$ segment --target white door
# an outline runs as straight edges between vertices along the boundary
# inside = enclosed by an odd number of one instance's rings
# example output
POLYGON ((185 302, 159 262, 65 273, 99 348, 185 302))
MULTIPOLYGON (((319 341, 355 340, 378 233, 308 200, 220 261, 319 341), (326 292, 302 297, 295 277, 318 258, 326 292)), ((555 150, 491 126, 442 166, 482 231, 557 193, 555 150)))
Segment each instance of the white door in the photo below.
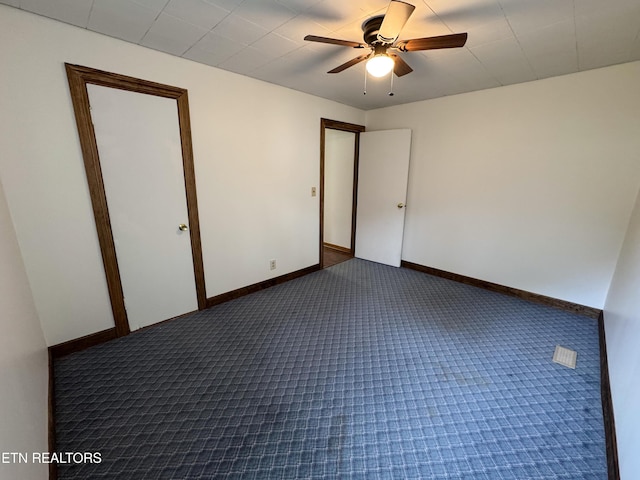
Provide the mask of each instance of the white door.
POLYGON ((401 256, 405 214, 411 138, 411 130, 407 129, 366 132, 360 134, 357 219, 355 257, 399 267, 401 263, 401 256))
POLYGON ((176 100, 89 84, 87 87, 117 258, 130 328, 134 330, 198 309, 189 231, 180 135, 176 100))

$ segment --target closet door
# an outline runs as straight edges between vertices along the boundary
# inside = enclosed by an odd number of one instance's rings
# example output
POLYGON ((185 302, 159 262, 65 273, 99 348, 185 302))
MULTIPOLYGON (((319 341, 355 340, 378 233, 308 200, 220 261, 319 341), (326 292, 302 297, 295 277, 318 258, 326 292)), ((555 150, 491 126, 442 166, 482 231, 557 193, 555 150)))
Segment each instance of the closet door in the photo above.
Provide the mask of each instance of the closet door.
POLYGON ((190 235, 177 104, 175 99, 140 93, 97 85, 87 84, 87 90, 111 227, 129 327, 134 330, 198 309, 190 235))

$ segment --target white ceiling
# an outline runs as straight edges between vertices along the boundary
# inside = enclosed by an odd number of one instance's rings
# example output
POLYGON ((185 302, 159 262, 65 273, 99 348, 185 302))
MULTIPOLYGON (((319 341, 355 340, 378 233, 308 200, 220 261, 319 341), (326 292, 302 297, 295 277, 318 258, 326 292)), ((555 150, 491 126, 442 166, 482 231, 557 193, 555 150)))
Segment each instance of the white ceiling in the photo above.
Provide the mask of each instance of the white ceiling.
POLYGON ((362 42, 361 24, 368 18, 385 12, 389 0, 0 0, 5 4, 157 50, 364 109, 370 109, 551 77, 640 59, 640 0, 406 0, 417 7, 399 38, 405 39, 464 32, 469 34, 466 46, 462 48, 401 54, 415 72, 394 80, 394 96, 389 97, 390 79, 368 79, 367 95, 363 95, 364 62, 338 74, 326 74, 328 70, 360 54, 361 50, 303 41, 306 33, 362 42))

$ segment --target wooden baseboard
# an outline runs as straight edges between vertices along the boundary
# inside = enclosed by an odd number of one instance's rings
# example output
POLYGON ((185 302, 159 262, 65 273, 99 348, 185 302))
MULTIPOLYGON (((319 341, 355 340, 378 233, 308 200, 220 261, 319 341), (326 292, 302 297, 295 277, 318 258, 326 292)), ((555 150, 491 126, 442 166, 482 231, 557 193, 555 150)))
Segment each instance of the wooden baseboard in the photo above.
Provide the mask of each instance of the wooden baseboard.
POLYGON ((73 353, 77 352, 113 339, 117 338, 116 328, 114 327, 109 329, 87 335, 86 336, 49 347, 49 351, 54 359, 73 353))
POLYGON ((601 394, 608 473, 608 480, 620 480, 613 404, 611 396, 604 324, 604 315, 602 310, 509 287, 421 265, 406 261, 402 261, 401 266, 407 268, 496 292, 520 298, 593 318, 598 319, 599 333, 600 364, 601 380, 601 394))
POLYGON ((150 325, 138 328, 130 332, 130 334, 137 334, 153 328, 157 326, 161 325, 181 319, 184 317, 191 315, 198 312, 200 310, 194 310, 165 320, 159 321, 150 325))
MULTIPOLYGON (((620 480, 618 462, 614 415, 610 388, 603 312, 593 308, 476 279, 405 261, 402 261, 402 267, 509 295, 555 307, 598 319, 601 372, 601 393, 605 435, 608 472, 608 480, 620 480)), ((117 337, 115 327, 97 333, 49 347, 48 432, 48 445, 50 453, 55 451, 55 397, 54 364, 55 359, 113 339, 117 337)), ((322 269, 318 264, 207 299, 207 308, 212 306, 298 278, 322 269)), ((57 480, 57 464, 49 463, 49 480, 57 480)))
POLYGON ((207 299, 207 307, 211 307, 264 289, 292 280, 317 271, 321 269, 321 265, 318 264, 299 270, 277 277, 221 294, 207 299))
POLYGON ((602 312, 598 318, 600 357, 601 391, 602 406, 605 434, 608 474, 608 480, 620 480, 620 476, 618 463, 617 444, 614 414, 610 386, 606 341, 604 322, 604 315, 602 312))
MULTIPOLYGON (((48 447, 50 452, 54 452, 56 448, 55 435, 55 394, 54 365, 55 359, 77 352, 98 344, 117 338, 116 327, 52 346, 48 348, 49 366, 48 409, 48 447)), ((229 292, 207 299, 207 308, 221 303, 295 279, 321 269, 320 264, 312 266, 261 282, 229 292)), ((49 466, 49 480, 57 480, 57 466, 53 461, 49 466)), ((181 315, 165 321, 171 321, 184 317, 181 315)))
POLYGON ((324 247, 341 252, 351 254, 353 253, 351 249, 350 248, 324 242, 323 245, 324 247))
MULTIPOLYGON (((54 365, 54 357, 50 348, 48 351, 48 450, 50 454, 56 451, 55 408, 55 388, 54 365)), ((54 462, 50 463, 48 468, 49 476, 49 480, 57 480, 57 464, 54 462)))
MULTIPOLYGON (((321 269, 319 263, 306 268, 248 286, 207 299, 207 308, 217 304, 255 292, 303 276, 321 269)), ((49 355, 54 359, 80 351, 85 349, 114 339, 118 337, 117 332, 115 327, 88 335, 49 347, 49 355)), ((190 312, 164 321, 172 321, 194 312, 190 312)), ((140 330, 159 325, 155 324, 140 330)))
POLYGON ((597 319, 602 311, 598 309, 538 294, 481 280, 421 265, 403 260, 400 266, 466 284, 492 291, 524 299, 525 300, 546 305, 592 318, 597 319))
MULTIPOLYGON (((55 376, 54 365, 56 359, 108 341, 117 338, 116 328, 114 327, 109 329, 87 335, 83 337, 52 346, 48 347, 48 373, 49 377, 48 382, 48 447, 50 454, 56 451, 55 403, 55 376)), ((48 467, 49 480, 57 480, 58 476, 57 463, 51 462, 48 467)))

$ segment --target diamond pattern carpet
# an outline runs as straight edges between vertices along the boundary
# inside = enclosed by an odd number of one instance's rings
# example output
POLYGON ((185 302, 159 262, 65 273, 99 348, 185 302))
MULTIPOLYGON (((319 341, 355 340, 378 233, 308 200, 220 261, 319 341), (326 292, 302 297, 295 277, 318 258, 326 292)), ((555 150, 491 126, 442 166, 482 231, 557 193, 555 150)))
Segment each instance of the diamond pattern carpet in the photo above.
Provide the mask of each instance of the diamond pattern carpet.
POLYGON ((55 366, 57 450, 63 452, 101 452, 101 464, 59 465, 59 479, 493 479, 606 479, 605 444, 599 385, 598 328, 595 320, 420 273, 354 259, 307 276, 57 360, 55 366), (575 371, 551 362, 557 344, 579 352, 575 371))

